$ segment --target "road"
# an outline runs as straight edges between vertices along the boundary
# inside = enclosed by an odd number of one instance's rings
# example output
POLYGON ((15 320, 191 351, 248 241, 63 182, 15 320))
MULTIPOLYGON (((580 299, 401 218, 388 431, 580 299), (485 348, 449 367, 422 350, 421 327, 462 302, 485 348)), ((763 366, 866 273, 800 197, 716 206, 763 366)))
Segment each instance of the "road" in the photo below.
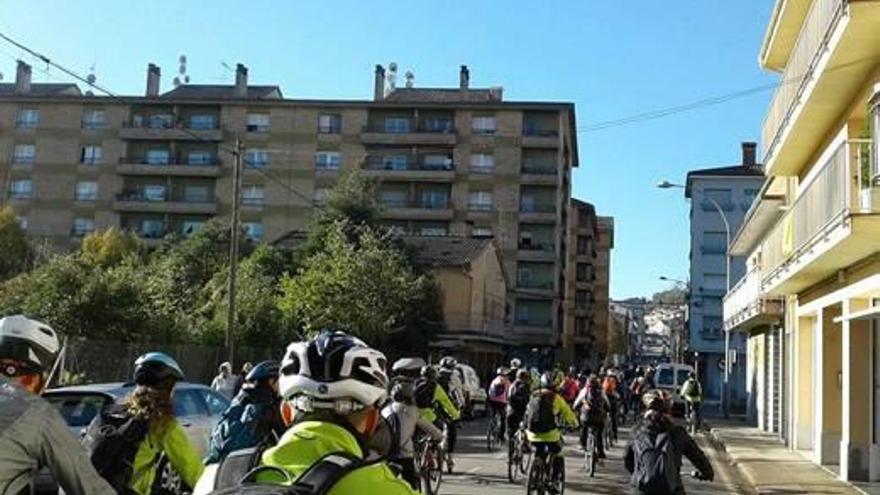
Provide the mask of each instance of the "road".
MULTIPOLYGON (((525 494, 525 482, 519 479, 517 484, 510 483, 507 478, 506 452, 487 453, 485 442, 485 420, 466 422, 459 434, 455 458, 456 462, 455 471, 452 475, 445 475, 440 490, 441 495, 479 495, 525 494)), ((583 468, 583 458, 577 443, 577 437, 573 435, 566 436, 564 452, 566 459, 566 494, 594 494, 609 495, 629 493, 628 476, 623 464, 624 442, 629 441, 629 428, 623 428, 620 433, 622 442, 608 451, 608 459, 598 468, 595 478, 589 478, 583 468)), ((687 494, 712 495, 749 493, 741 488, 741 481, 734 469, 723 458, 722 454, 710 445, 706 438, 700 435, 698 441, 712 462, 716 472, 716 480, 710 484, 692 479, 685 479, 687 494)), ((693 469, 686 461, 682 471, 689 472, 693 469)))

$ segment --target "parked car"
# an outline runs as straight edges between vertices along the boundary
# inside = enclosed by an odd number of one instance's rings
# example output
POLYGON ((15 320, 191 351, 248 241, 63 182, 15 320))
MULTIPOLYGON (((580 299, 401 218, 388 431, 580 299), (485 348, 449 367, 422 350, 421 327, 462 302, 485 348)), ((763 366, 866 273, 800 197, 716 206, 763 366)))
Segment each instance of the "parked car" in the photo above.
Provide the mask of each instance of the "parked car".
MULTIPOLYGON (((182 382, 176 385, 174 391, 174 414, 200 456, 204 456, 207 450, 211 432, 223 413, 229 406, 230 400, 205 385, 182 382)), ((42 397, 57 408, 75 436, 79 438, 97 414, 112 404, 120 404, 133 389, 133 384, 108 383, 49 389, 42 397)), ((182 491, 179 476, 163 461, 161 471, 163 478, 163 486, 178 494, 182 491)), ((38 493, 58 493, 57 486, 49 473, 41 473, 38 482, 38 493)))
POLYGON ((673 397, 673 414, 683 416, 685 408, 684 401, 679 394, 681 387, 687 379, 689 374, 695 371, 692 365, 683 364, 664 363, 657 366, 655 376, 655 382, 658 388, 667 392, 673 397))
POLYGON ((465 391, 465 404, 463 414, 468 417, 473 418, 478 413, 482 416, 486 415, 487 392, 481 385, 479 377, 473 368, 466 364, 458 364, 458 370, 461 376, 465 391))

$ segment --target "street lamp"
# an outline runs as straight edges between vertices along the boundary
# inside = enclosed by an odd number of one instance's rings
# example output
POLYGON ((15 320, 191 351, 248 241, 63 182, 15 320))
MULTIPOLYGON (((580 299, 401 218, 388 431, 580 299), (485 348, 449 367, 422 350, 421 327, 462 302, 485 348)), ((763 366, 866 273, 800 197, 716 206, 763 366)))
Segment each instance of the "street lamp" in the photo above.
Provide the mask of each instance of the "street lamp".
POLYGON ((681 280, 672 278, 665 276, 661 276, 660 275, 659 280, 664 281, 673 282, 673 283, 682 285, 686 286, 689 284, 685 281, 681 280))
MULTIPOLYGON (((725 213, 721 205, 713 198, 704 195, 704 199, 710 203, 717 211, 722 220, 725 228, 726 242, 725 249, 726 279, 726 290, 729 294, 731 288, 730 279, 731 260, 729 249, 731 238, 731 231, 729 222, 725 213)), ((729 396, 730 392, 729 381, 729 377, 731 369, 730 356, 730 336, 729 332, 725 331, 724 359, 723 396, 722 407, 725 419, 729 416, 729 396)), ((656 186, 661 189, 669 189, 673 188, 686 189, 685 185, 674 183, 664 179, 658 182, 656 186)))

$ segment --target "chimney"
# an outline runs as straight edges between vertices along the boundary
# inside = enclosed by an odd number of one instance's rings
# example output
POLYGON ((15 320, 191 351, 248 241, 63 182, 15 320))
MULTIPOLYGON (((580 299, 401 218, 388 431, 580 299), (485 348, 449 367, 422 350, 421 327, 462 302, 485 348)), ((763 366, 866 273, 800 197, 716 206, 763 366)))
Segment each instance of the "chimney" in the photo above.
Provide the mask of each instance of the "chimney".
POLYGON ((151 62, 148 66, 146 89, 146 97, 156 97, 159 95, 160 87, 160 68, 151 62))
POLYGON ((243 98, 247 97, 248 75, 248 68, 239 62, 236 67, 235 84, 235 89, 234 93, 236 97, 243 98))
POLYGON ((460 70, 460 91, 467 91, 469 88, 469 68, 465 65, 461 65, 460 70))
POLYGON ((742 166, 752 166, 756 165, 756 150, 757 144, 754 142, 741 142, 742 152, 742 166))
POLYGON ((385 68, 381 65, 375 65, 374 86, 374 101, 380 101, 384 99, 385 77, 385 68))
POLYGON ((30 65, 18 59, 17 63, 15 85, 15 92, 21 94, 26 93, 30 93, 31 89, 31 79, 32 69, 30 65))

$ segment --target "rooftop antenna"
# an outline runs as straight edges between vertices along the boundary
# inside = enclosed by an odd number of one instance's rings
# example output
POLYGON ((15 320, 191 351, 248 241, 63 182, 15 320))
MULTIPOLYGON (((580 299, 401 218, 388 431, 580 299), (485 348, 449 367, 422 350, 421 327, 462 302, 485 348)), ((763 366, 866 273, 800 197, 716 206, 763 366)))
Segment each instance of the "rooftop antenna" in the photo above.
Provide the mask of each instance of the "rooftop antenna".
POLYGON ((391 62, 388 66, 388 70, 386 76, 386 81, 385 96, 387 96, 395 90, 396 88, 397 73, 398 67, 396 62, 391 62))
POLYGON ((408 88, 413 88, 414 86, 414 79, 415 77, 413 72, 409 70, 405 72, 405 87, 408 88))
POLYGON ((185 54, 180 54, 178 61, 179 66, 178 69, 179 76, 176 76, 173 80, 173 84, 176 88, 182 84, 187 84, 191 81, 189 77, 186 73, 187 58, 185 54))

